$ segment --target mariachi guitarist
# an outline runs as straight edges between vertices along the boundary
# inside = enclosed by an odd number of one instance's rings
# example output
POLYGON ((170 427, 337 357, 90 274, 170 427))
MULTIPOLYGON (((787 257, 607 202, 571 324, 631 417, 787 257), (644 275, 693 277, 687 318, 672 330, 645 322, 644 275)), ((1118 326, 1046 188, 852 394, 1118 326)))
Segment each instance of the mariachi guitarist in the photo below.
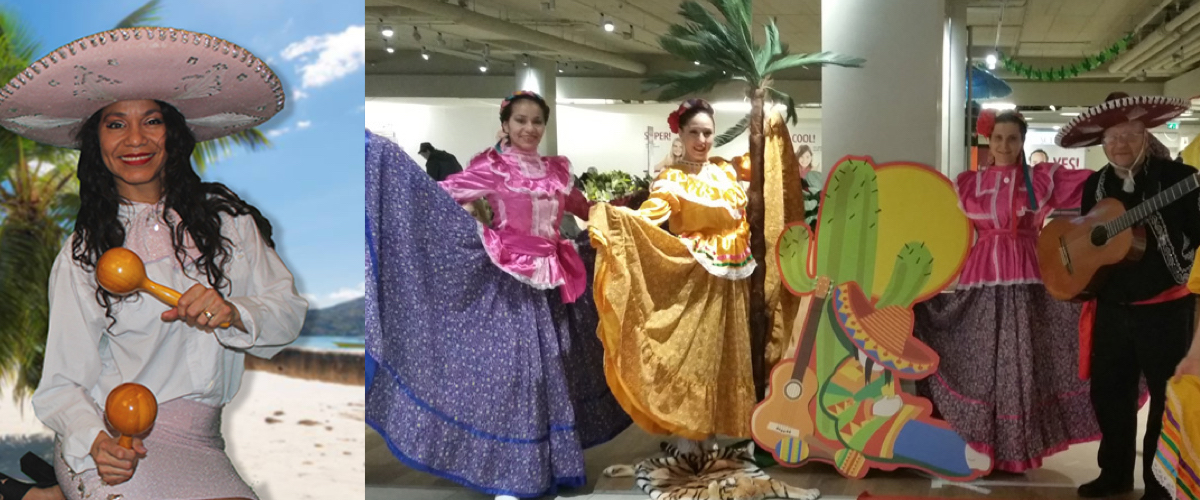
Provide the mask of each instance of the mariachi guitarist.
MULTIPOLYGON (((1081 372, 1086 372, 1090 363, 1091 397, 1102 433, 1098 458, 1101 476, 1077 489, 1080 497, 1095 498, 1120 494, 1133 490, 1140 374, 1145 376, 1151 397, 1143 449, 1152 454, 1162 426, 1166 383, 1189 348, 1192 337, 1195 300, 1185 285, 1200 241, 1200 198, 1195 190, 1139 222, 1145 230, 1145 253, 1135 262, 1109 267, 1106 281, 1096 290, 1095 300, 1086 304, 1081 321, 1081 354, 1087 356, 1090 342, 1090 358, 1081 358, 1081 372)), ((1147 131, 1177 117, 1189 108, 1186 100, 1155 96, 1130 96, 1114 92, 1101 104, 1087 110, 1062 127, 1055 141, 1060 147, 1075 148, 1101 144, 1109 163, 1085 182, 1081 209, 1086 214, 1103 198, 1116 198, 1128 210, 1195 173, 1196 169, 1171 160, 1167 149, 1147 131)), ((1145 499, 1169 498, 1152 473, 1152 460, 1144 460, 1145 499)))

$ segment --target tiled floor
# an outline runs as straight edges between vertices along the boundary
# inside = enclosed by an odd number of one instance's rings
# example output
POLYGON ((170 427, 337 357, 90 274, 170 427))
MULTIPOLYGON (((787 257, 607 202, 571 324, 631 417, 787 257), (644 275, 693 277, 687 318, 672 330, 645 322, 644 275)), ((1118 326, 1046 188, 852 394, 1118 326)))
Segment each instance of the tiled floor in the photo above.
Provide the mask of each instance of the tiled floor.
MULTIPOLYGON (((988 498, 1011 500, 1021 499, 1042 500, 1076 500, 1076 486, 1094 478, 1098 473, 1095 464, 1097 442, 1074 446, 1045 460, 1042 468, 1022 474, 997 473, 972 483, 958 484, 930 478, 912 471, 870 472, 864 480, 847 480, 828 465, 810 464, 798 469, 775 467, 766 470, 773 477, 799 487, 820 489, 823 499, 837 500, 857 498, 865 490, 874 495, 905 495, 971 499, 988 498)), ((390 453, 382 438, 368 427, 366 443, 366 464, 367 500, 486 500, 491 497, 463 488, 455 483, 403 467, 390 453)), ((655 453, 660 440, 633 427, 612 441, 588 451, 586 455, 589 482, 585 487, 564 493, 558 498, 576 500, 629 500, 646 498, 645 494, 636 489, 631 478, 608 478, 602 476, 602 469, 615 464, 627 464, 655 453)), ((1140 498, 1140 490, 1130 494, 1112 500, 1135 500, 1140 498)), ((1138 473, 1136 489, 1143 487, 1138 473)), ((1144 421, 1144 412, 1138 421, 1144 421)))

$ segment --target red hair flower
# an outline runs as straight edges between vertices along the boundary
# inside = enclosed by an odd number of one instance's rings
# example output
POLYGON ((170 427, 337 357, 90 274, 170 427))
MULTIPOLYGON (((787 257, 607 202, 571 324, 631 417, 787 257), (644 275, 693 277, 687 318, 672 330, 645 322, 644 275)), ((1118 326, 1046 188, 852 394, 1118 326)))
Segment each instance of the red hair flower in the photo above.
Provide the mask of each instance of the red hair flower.
POLYGON ((989 138, 994 128, 996 117, 996 110, 992 109, 983 109, 978 117, 976 125, 976 131, 977 135, 989 138))
POLYGON ((680 131, 680 125, 679 121, 680 117, 680 113, 678 109, 668 116, 668 122, 671 132, 678 134, 680 131))

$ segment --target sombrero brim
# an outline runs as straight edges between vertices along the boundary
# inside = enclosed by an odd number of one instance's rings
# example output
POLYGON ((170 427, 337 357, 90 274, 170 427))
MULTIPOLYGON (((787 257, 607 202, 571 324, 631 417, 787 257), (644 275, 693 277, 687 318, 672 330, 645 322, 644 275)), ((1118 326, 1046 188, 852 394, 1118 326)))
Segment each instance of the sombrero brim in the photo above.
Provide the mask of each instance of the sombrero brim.
POLYGON ((77 40, 55 50, 32 64, 0 89, 0 125, 24 137, 47 144, 64 147, 78 147, 75 137, 82 122, 107 105, 124 100, 154 99, 169 103, 181 112, 198 141, 211 140, 262 124, 283 109, 285 98, 281 83, 268 65, 240 46, 207 34, 162 27, 141 27, 107 31, 77 40))
POLYGON ((1143 123, 1148 128, 1157 127, 1177 117, 1189 109, 1188 102, 1183 99, 1161 96, 1130 96, 1108 101, 1092 107, 1075 117, 1059 130, 1054 142, 1060 147, 1071 148, 1085 147, 1100 144, 1105 129, 1127 122, 1136 121, 1143 123))
POLYGON ((875 362, 892 370, 896 377, 903 379, 921 379, 935 371, 939 360, 935 352, 922 342, 912 337, 913 314, 911 309, 898 306, 889 306, 876 310, 856 283, 850 281, 835 288, 830 305, 830 311, 848 339, 875 362))

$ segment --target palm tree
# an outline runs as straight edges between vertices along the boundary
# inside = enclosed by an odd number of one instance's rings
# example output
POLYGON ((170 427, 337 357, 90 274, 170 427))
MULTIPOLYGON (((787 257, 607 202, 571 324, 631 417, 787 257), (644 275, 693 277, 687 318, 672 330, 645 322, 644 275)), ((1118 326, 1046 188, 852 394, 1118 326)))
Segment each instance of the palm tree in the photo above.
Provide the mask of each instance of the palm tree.
POLYGON ((671 25, 667 34, 658 39, 662 49, 684 60, 700 62, 702 69, 690 71, 668 71, 649 77, 646 81, 649 90, 661 90, 658 101, 673 101, 688 95, 709 92, 721 83, 739 81, 744 83, 752 110, 736 124, 715 139, 718 148, 750 129, 749 150, 752 169, 747 211, 752 255, 758 263, 750 281, 750 331, 755 385, 760 400, 765 396, 767 371, 764 355, 770 325, 765 297, 766 249, 764 226, 764 102, 767 98, 786 107, 787 119, 794 124, 796 120, 795 103, 792 97, 772 86, 774 73, 788 69, 816 65, 861 66, 865 60, 826 52, 807 54, 789 54, 787 44, 781 42, 775 19, 770 19, 765 27, 765 44, 761 46, 754 41, 752 33, 752 0, 708 0, 725 20, 719 20, 695 0, 685 0, 680 7, 679 14, 687 23, 671 25))
MULTIPOLYGON (((39 144, 0 128, 0 377, 16 377, 13 399, 28 397, 36 387, 40 379, 49 318, 48 283, 53 263, 63 243, 72 230, 79 204, 77 183, 74 177, 78 154, 73 150, 39 144)), ((29 65, 41 51, 14 15, 0 8, 0 82, 6 82, 29 65)), ((271 146, 261 131, 251 129, 220 139, 197 144, 192 159, 201 173, 211 164, 230 154, 235 146, 253 150, 271 146)), ((116 29, 144 26, 158 20, 159 0, 151 0, 118 22, 116 29)))

